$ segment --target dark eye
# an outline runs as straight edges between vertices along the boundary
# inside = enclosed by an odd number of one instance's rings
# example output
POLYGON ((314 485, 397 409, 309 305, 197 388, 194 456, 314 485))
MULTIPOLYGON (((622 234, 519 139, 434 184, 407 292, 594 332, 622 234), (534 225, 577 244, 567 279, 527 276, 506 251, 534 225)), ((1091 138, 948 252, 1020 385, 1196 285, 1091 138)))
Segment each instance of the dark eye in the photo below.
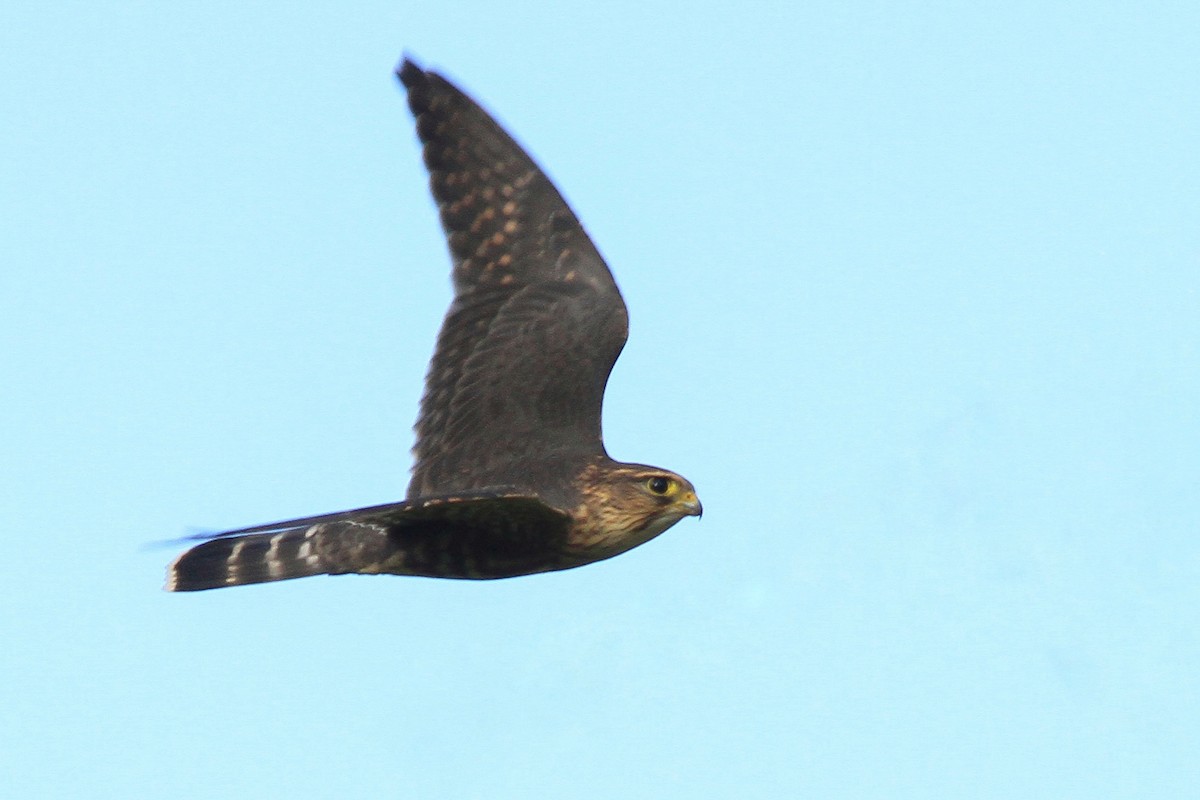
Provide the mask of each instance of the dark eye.
POLYGON ((667 493, 671 485, 671 480, 665 477, 659 476, 648 479, 647 486, 653 494, 663 495, 667 493))

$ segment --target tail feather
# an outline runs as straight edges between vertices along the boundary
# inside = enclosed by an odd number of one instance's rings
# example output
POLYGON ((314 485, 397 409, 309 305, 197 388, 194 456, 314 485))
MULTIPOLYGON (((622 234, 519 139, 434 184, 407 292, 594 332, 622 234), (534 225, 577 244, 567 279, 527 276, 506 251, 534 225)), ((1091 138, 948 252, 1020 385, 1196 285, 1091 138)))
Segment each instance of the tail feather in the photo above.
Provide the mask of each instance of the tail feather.
POLYGON ((179 556, 169 567, 166 586, 167 591, 193 591, 306 577, 328 572, 315 541, 324 526, 316 525, 307 528, 213 539, 198 545, 179 556))

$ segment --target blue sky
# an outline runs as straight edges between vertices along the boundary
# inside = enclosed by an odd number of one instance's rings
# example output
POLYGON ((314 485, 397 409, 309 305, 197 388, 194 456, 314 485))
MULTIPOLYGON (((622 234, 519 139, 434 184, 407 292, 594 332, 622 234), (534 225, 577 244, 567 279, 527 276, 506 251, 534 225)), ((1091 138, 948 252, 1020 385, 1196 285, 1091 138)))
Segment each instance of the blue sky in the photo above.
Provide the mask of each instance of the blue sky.
POLYGON ((0 243, 0 515, 9 562, 0 585, 0 776, 18 797, 980 797, 1183 797, 1200 784, 1200 535, 1200 13, 1194 3, 815 3, 743 6, 641 2, 575 5, 408 3, 14 3, 0 11, 0 243), (144 547, 164 538, 396 500, 402 495, 424 369, 449 296, 448 263, 407 110, 390 72, 403 51, 448 73, 497 114, 553 176, 608 259, 631 309, 631 339, 608 387, 604 433, 613 456, 671 467, 695 482, 707 512, 623 557, 581 570, 488 584, 343 576, 181 596, 159 589, 173 550, 144 547))

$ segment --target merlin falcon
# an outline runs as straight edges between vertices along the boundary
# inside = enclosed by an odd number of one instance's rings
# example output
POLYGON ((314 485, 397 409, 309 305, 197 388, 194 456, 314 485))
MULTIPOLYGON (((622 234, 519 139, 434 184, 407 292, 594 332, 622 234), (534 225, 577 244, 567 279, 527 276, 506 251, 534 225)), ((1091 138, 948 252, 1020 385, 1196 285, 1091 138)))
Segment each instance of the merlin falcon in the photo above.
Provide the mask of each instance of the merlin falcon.
POLYGON ((170 565, 166 590, 193 591, 327 574, 387 574, 466 579, 494 579, 567 569, 613 557, 650 540, 687 516, 700 516, 702 508, 691 482, 668 469, 611 460, 602 442, 601 413, 607 378, 627 338, 627 310, 609 269, 562 196, 528 154, 473 100, 440 75, 405 59, 396 72, 407 93, 452 259, 454 298, 438 336, 416 425, 415 462, 405 501, 207 535, 170 565))

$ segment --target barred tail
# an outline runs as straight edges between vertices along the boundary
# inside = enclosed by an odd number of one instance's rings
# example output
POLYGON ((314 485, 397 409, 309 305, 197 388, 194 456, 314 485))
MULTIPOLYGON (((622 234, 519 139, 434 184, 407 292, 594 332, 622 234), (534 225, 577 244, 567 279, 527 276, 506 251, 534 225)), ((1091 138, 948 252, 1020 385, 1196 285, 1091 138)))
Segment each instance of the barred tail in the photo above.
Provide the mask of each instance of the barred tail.
POLYGON ((193 591, 282 580, 323 574, 329 571, 324 565, 315 540, 325 526, 317 525, 280 532, 251 534, 213 539, 196 546, 182 554, 170 565, 165 588, 169 591, 193 591))

